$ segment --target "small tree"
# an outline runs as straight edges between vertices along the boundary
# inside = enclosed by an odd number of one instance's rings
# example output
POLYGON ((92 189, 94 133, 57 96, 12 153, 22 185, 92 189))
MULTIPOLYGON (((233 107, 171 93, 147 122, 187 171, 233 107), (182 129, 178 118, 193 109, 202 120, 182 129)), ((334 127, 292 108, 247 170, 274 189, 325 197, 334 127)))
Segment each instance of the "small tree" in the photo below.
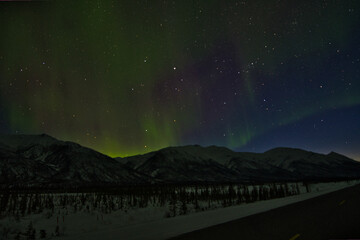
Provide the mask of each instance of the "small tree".
POLYGON ((300 189, 298 183, 296 183, 296 188, 297 194, 300 194, 300 189))
POLYGON ((6 191, 2 194, 0 204, 0 215, 3 211, 4 213, 8 205, 9 201, 9 199, 10 195, 8 191, 6 191))
POLYGON ((304 182, 303 184, 306 188, 306 192, 308 193, 311 192, 311 189, 308 182, 304 182))
POLYGON ((55 231, 54 235, 56 236, 60 236, 60 230, 58 224, 55 229, 55 231))
POLYGON ((30 222, 27 228, 27 230, 25 234, 25 236, 26 236, 28 240, 32 240, 35 239, 36 232, 34 227, 33 226, 32 222, 30 222))
POLYGON ((182 215, 186 215, 187 213, 187 205, 185 200, 183 198, 181 202, 182 203, 181 206, 181 213, 182 215))
POLYGON ((176 215, 177 210, 177 206, 176 206, 177 204, 176 193, 173 193, 170 199, 169 206, 170 213, 172 217, 175 217, 176 215))
POLYGON ((27 207, 27 194, 23 194, 25 195, 22 195, 20 203, 20 207, 21 215, 24 216, 25 216, 26 211, 27 207))

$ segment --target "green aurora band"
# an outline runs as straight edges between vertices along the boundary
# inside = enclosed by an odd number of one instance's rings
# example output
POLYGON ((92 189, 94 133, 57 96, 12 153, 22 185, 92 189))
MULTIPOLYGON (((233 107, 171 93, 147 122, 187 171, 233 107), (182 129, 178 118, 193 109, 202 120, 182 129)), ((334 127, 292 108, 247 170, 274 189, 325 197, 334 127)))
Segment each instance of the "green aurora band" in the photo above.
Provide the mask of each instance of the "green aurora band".
MULTIPOLYGON (((255 139, 273 130, 325 112, 357 106, 360 104, 359 84, 354 81, 351 88, 340 88, 330 80, 324 84, 329 90, 323 93, 318 87, 319 80, 307 81, 313 76, 320 76, 326 69, 326 63, 336 50, 345 51, 352 42, 352 35, 358 25, 358 16, 349 16, 349 9, 359 10, 357 1, 346 1, 341 4, 304 1, 293 6, 284 2, 272 1, 255 1, 244 4, 233 1, 145 1, 93 1, 10 3, 1 3, 2 40, 0 51, 0 88, 1 111, 8 133, 47 133, 61 139, 77 142, 112 156, 127 156, 155 150, 169 146, 198 143, 205 145, 221 145, 236 149, 242 148, 255 139), (285 92, 282 100, 266 105, 273 98, 269 92, 279 95, 278 90, 285 92), (288 81, 297 81, 301 84, 310 83, 296 89, 288 81), (226 61, 217 69, 217 59, 226 61)), ((358 69, 344 64, 344 72, 339 78, 348 79, 358 75, 358 69)))

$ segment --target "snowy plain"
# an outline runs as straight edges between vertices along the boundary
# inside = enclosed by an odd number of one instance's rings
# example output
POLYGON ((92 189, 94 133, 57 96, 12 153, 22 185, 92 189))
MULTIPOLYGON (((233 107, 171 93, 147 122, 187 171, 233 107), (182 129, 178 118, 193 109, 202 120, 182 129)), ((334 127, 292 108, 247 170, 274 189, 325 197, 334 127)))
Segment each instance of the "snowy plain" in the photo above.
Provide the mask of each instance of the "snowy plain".
POLYGON ((113 216, 107 216, 102 225, 98 222, 94 224, 90 224, 86 221, 78 221, 82 227, 77 226, 78 231, 74 231, 72 227, 66 226, 67 230, 65 235, 58 239, 100 239, 104 240, 111 239, 144 240, 167 239, 185 233, 234 220, 294 203, 312 198, 348 187, 355 185, 360 183, 360 181, 353 181, 351 182, 323 183, 315 184, 311 185, 311 192, 307 193, 303 188, 301 194, 293 196, 257 202, 224 208, 217 209, 169 218, 163 218, 163 214, 159 213, 160 209, 156 209, 139 211, 133 216, 129 218, 126 226, 120 216, 116 216, 115 212, 113 216))
MULTIPOLYGON (((222 207, 221 204, 210 209, 195 212, 194 209, 189 208, 188 214, 171 217, 168 216, 169 206, 156 206, 150 205, 144 208, 129 208, 105 214, 103 212, 95 210, 91 211, 77 211, 75 212, 68 208, 56 208, 55 213, 50 215, 50 210, 45 209, 42 213, 25 215, 19 219, 12 217, 5 217, 0 220, 0 239, 14 239, 15 235, 11 232, 25 232, 31 222, 36 230, 36 239, 40 238, 39 232, 42 230, 46 231, 46 235, 45 239, 62 239, 66 240, 79 239, 100 239, 104 240, 111 239, 144 240, 167 239, 185 233, 230 221, 273 209, 290 204, 308 199, 358 184, 360 184, 360 180, 348 182, 337 182, 310 184, 310 192, 307 192, 306 187, 300 183, 300 194, 287 197, 249 203, 226 207, 222 207), (54 233, 58 225, 60 234, 54 233), (4 234, 5 230, 9 234, 4 234)), ((23 234, 19 239, 28 239, 23 234)))

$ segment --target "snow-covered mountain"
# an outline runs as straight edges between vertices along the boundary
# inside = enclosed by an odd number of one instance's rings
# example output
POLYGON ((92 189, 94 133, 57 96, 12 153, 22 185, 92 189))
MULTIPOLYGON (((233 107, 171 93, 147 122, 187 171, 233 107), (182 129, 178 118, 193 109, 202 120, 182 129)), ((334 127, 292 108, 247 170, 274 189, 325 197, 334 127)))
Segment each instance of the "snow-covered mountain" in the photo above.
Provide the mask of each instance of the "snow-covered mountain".
POLYGON ((107 156, 95 151, 72 142, 67 142, 61 141, 44 134, 42 135, 9 135, 0 137, 0 185, 7 185, 22 186, 55 185, 63 186, 70 185, 83 185, 144 183, 151 180, 149 177, 125 166, 117 161, 107 156))
POLYGON ((333 152, 326 155, 305 151, 300 149, 284 148, 276 148, 263 153, 262 161, 286 170, 290 172, 298 178, 326 178, 333 177, 342 178, 347 177, 351 178, 360 176, 360 163, 337 153, 333 152))
POLYGON ((166 148, 158 151, 149 153, 144 155, 140 155, 127 158, 119 159, 118 160, 128 166, 138 171, 164 181, 177 182, 198 182, 200 181, 219 182, 240 181, 238 174, 224 165, 225 161, 231 158, 231 154, 235 154, 230 150, 225 148, 215 147, 204 148, 196 145, 195 146, 173 147, 166 148))
POLYGON ((336 153, 319 154, 298 149, 286 148, 276 148, 263 153, 234 152, 227 148, 214 146, 204 147, 196 145, 177 147, 170 147, 142 155, 115 159, 75 143, 71 142, 60 141, 50 136, 43 134, 41 135, 16 135, 0 136, 0 186, 91 186, 109 184, 145 184, 153 182, 174 182, 178 183, 191 182, 235 182, 278 181, 314 179, 360 178, 360 163, 336 153))
POLYGON ((186 181, 190 182, 199 181, 268 181, 291 180, 316 179, 355 178, 360 176, 360 163, 344 156, 333 152, 327 155, 310 152, 299 149, 287 148, 276 148, 263 153, 234 152, 226 148, 213 146, 207 147, 195 146, 171 147, 142 155, 124 158, 118 158, 117 160, 138 171, 156 178, 166 181, 186 181))

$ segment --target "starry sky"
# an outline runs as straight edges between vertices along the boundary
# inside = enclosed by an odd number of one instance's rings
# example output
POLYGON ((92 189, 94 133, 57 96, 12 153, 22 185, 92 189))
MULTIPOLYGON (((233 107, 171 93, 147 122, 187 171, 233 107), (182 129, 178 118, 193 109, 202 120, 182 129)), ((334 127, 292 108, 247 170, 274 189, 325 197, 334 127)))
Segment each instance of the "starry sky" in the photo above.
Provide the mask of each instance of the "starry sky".
POLYGON ((6 134, 33 134, 46 133, 62 140, 74 141, 112 156, 126 156, 148 152, 169 146, 196 144, 225 146, 234 150, 260 152, 279 146, 294 147, 325 153, 337 151, 360 161, 360 0, 312 0, 296 1, 274 0, 228 1, 196 0, 160 1, 140 0, 118 1, 104 0, 0 2, 1 37, 0 42, 0 132, 6 134))

